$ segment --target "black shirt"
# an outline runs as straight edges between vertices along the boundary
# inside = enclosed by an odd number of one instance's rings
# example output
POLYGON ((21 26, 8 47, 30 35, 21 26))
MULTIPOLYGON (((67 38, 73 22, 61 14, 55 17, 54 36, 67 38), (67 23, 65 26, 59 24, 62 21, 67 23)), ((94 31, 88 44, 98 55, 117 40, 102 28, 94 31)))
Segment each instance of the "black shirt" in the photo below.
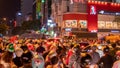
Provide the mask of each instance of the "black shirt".
POLYGON ((100 61, 97 63, 99 64, 103 63, 103 68, 112 68, 113 64, 113 59, 111 55, 107 54, 105 56, 101 57, 100 61))
POLYGON ((17 57, 13 59, 14 64, 18 67, 24 66, 23 65, 22 58, 21 57, 17 57))
POLYGON ((22 58, 23 63, 31 63, 32 58, 32 54, 29 50, 27 53, 23 53, 22 58))

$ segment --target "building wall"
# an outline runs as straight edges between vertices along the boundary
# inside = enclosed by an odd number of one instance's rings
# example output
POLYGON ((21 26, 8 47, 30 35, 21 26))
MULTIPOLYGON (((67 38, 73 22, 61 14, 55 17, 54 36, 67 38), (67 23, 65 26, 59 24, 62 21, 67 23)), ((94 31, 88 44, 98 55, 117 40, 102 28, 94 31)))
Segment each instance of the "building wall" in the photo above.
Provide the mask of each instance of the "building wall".
POLYGON ((116 0, 117 3, 120 3, 120 0, 116 0))
POLYGON ((120 29, 120 23, 119 25, 120 22, 116 22, 114 21, 115 19, 115 15, 98 15, 98 28, 101 29, 120 29))
POLYGON ((26 15, 30 13, 32 13, 33 9, 32 11, 33 7, 33 0, 21 0, 21 9, 22 15, 22 19, 25 20, 26 15))
POLYGON ((63 19, 63 15, 66 13, 73 12, 82 13, 86 13, 87 11, 87 7, 86 3, 80 3, 82 2, 76 3, 78 2, 71 4, 70 0, 59 0, 55 1, 57 0, 52 0, 52 6, 51 4, 52 11, 51 16, 54 22, 55 22, 59 25, 57 26, 64 28, 63 25, 64 27, 63 23, 64 25, 63 19))
MULTIPOLYGON (((80 13, 81 14, 87 14, 87 6, 88 8, 87 2, 82 3, 84 2, 75 2, 71 4, 70 0, 61 0, 61 2, 56 2, 58 3, 54 2, 52 4, 52 15, 51 16, 56 23, 58 23, 58 26, 62 27, 63 29, 65 25, 64 22, 65 24, 64 20, 65 22, 64 17, 64 15, 66 14, 75 14, 74 13, 78 14, 78 16, 79 18, 83 16, 79 16, 80 13)), ((111 15, 98 15, 98 22, 101 21, 109 22, 113 22, 115 18, 115 16, 111 15)), ((114 2, 114 0, 100 0, 98 1, 110 2, 114 2)), ((98 6, 97 6, 99 9, 100 10, 104 7, 98 6)), ((104 10, 105 8, 108 9, 109 12, 108 6, 106 6, 105 5, 104 10)), ((69 17, 69 16, 65 18, 72 18, 73 21, 73 19, 74 15, 73 16, 73 17, 69 17)), ((117 9, 112 10, 114 11, 115 10, 116 12, 117 9)), ((120 28, 118 27, 116 28, 115 29, 116 29, 120 28)), ((113 29, 115 28, 111 28, 113 29)))
POLYGON ((115 18, 115 16, 113 15, 98 15, 98 21, 109 21, 113 22, 115 18))

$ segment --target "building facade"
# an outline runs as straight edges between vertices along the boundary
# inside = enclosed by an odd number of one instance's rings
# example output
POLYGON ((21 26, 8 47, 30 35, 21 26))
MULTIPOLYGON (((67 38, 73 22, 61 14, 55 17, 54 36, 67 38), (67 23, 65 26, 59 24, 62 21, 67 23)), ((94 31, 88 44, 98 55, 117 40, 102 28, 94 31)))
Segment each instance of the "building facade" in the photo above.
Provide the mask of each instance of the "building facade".
POLYGON ((29 15, 33 13, 33 4, 34 0, 21 0, 21 8, 22 20, 24 21, 25 20, 32 19, 32 15, 29 15))
POLYGON ((113 3, 116 1, 112 0, 101 0, 97 1, 93 0, 88 1, 84 0, 52 0, 52 12, 51 16, 56 23, 58 23, 58 26, 61 27, 61 30, 63 34, 69 34, 67 33, 72 32, 74 34, 80 33, 84 33, 85 36, 85 33, 89 34, 96 33, 96 35, 97 35, 103 32, 106 33, 106 34, 115 32, 115 34, 118 34, 120 31, 120 25, 118 21, 116 21, 117 17, 118 19, 120 15, 120 9, 119 11, 120 5, 119 3, 113 3))

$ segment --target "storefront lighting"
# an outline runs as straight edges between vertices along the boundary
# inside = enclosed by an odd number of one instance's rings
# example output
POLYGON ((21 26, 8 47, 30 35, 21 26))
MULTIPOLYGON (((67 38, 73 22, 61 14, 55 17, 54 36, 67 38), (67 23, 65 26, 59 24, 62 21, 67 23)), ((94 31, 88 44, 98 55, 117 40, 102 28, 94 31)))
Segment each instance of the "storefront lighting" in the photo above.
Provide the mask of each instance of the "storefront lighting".
POLYGON ((117 5, 118 6, 119 6, 118 2, 117 5))
POLYGON ((107 5, 107 2, 105 2, 105 5, 107 5))
POLYGON ((92 33, 93 31, 93 33, 98 31, 96 30, 91 30, 92 33))
POLYGON ((72 28, 66 28, 65 31, 69 31, 68 32, 72 30, 72 28))
POLYGON ((115 3, 111 3, 112 7, 114 4, 115 3))
POLYGON ((117 3, 113 4, 116 6, 117 6, 117 3))
POLYGON ((94 3, 94 1, 91 2, 94 3))
POLYGON ((49 23, 52 23, 52 20, 48 20, 49 23))
POLYGON ((104 11, 102 10, 98 12, 101 14, 104 14, 104 11))
POLYGON ((120 12, 117 12, 116 15, 120 15, 120 12))
POLYGON ((97 2, 99 1, 95 1, 95 4, 99 3, 97 2))
POLYGON ((119 4, 116 5, 119 6, 119 4))
POLYGON ((91 1, 89 0, 88 3, 91 3, 91 1))
POLYGON ((99 4, 102 2, 98 1, 98 5, 99 4))
POLYGON ((104 4, 104 2, 101 2, 101 4, 104 4))
POLYGON ((112 30, 111 32, 115 33, 119 33, 120 31, 118 31, 112 30))

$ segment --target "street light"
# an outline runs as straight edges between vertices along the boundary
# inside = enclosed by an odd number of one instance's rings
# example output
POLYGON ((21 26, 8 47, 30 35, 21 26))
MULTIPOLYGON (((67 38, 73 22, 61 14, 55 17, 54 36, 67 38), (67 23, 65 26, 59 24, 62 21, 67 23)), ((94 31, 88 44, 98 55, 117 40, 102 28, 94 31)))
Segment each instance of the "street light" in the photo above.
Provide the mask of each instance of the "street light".
POLYGON ((46 0, 42 0, 42 3, 46 2, 44 1, 46 0))
POLYGON ((2 19, 5 21, 8 19, 4 18, 2 19))

